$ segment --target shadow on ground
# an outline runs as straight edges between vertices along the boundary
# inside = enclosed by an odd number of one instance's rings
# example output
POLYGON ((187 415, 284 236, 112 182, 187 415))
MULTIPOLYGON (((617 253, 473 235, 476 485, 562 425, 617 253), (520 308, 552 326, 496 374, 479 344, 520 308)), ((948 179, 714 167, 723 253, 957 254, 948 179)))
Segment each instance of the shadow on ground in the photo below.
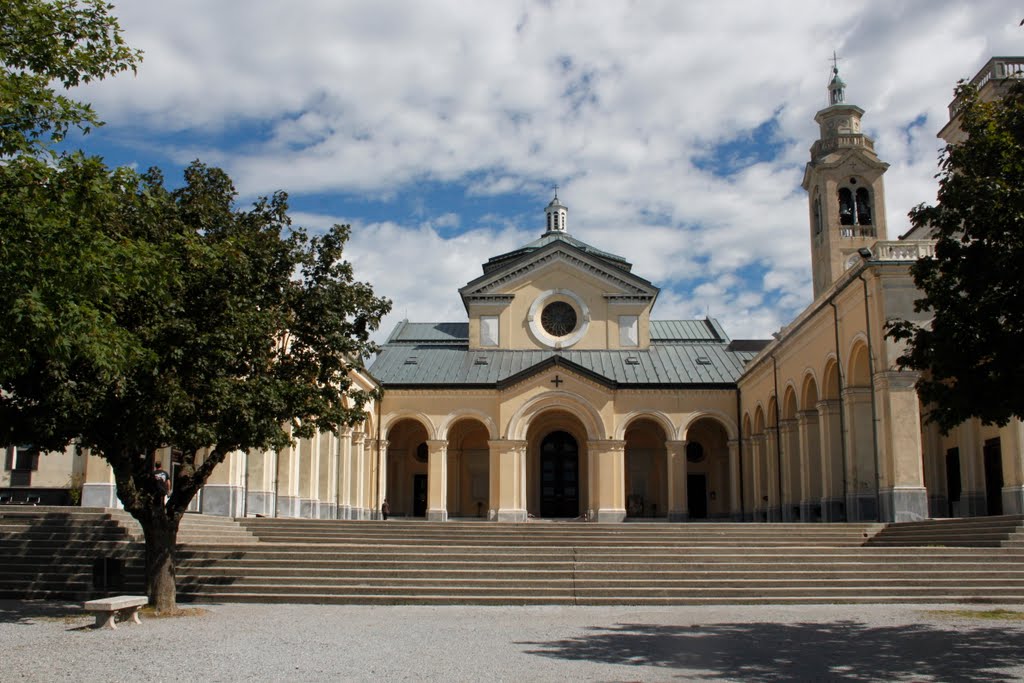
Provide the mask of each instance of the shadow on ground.
POLYGON ((751 681, 824 680, 839 681, 893 680, 902 678, 971 681, 1002 681, 1019 680, 1005 670, 1024 664, 1024 632, 993 627, 971 627, 959 630, 954 626, 920 624, 885 627, 870 627, 852 620, 828 623, 771 624, 717 624, 706 626, 672 626, 641 624, 620 624, 610 627, 590 627, 587 636, 547 642, 523 642, 529 654, 565 660, 664 668, 667 676, 677 675, 691 679, 735 679, 751 681))
POLYGON ((89 616, 81 609, 81 603, 74 603, 58 601, 6 600, 0 600, 0 623, 30 624, 36 621, 42 620, 63 619, 89 616))

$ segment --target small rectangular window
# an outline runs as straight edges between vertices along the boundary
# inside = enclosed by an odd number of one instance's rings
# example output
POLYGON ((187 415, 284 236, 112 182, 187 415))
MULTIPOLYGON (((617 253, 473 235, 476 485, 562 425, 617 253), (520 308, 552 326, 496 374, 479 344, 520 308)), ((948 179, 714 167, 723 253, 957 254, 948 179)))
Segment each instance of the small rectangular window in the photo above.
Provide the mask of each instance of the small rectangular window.
POLYGON ((498 316, 480 316, 480 346, 498 346, 499 342, 499 320, 498 316))
POLYGON ((636 347, 639 345, 638 338, 638 316, 634 315, 626 315, 624 316, 619 316, 619 343, 621 347, 636 347))

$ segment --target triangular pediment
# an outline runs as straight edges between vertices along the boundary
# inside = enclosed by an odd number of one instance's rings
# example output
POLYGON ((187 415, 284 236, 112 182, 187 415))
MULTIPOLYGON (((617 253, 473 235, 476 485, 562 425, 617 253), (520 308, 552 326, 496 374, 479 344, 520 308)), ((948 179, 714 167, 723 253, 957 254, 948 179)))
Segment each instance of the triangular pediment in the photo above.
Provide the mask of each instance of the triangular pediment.
POLYGON ((459 290, 464 301, 500 298, 513 291, 525 281, 536 277, 552 268, 561 268, 576 277, 594 282, 610 297, 632 299, 639 301, 653 300, 660 290, 648 281, 611 264, 596 256, 565 242, 556 241, 488 272, 469 283, 459 290))
POLYGON ((616 388, 617 384, 613 379, 606 377, 561 356, 551 356, 507 378, 497 381, 498 390, 504 390, 527 381, 538 376, 555 372, 551 380, 554 389, 560 389, 562 384, 565 380, 558 374, 558 370, 568 373, 610 389, 616 388))

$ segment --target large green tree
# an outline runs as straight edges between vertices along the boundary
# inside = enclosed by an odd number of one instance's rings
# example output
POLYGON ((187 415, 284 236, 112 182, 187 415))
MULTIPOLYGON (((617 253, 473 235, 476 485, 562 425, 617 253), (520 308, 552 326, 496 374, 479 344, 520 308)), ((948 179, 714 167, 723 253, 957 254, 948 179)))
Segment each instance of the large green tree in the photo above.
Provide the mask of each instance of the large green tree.
POLYGON ((285 194, 278 193, 240 211, 232 183, 222 171, 195 163, 187 169, 182 187, 169 189, 160 173, 107 168, 100 160, 77 154, 53 155, 50 146, 72 127, 87 129, 98 122, 90 109, 54 89, 134 68, 139 55, 124 45, 109 5, 98 2, 0 0, 3 26, 0 41, 0 297, 0 441, 58 450, 73 442, 105 458, 113 468, 119 498, 144 529, 148 595, 159 610, 175 607, 174 549, 179 522, 191 499, 226 455, 234 450, 280 448, 298 437, 359 422, 370 394, 352 389, 350 374, 375 347, 368 338, 391 305, 355 278, 343 255, 349 229, 340 225, 315 238, 291 226, 285 194), (152 474, 156 452, 170 445, 184 452, 171 495, 165 500, 152 474))
POLYGON ((1024 86, 1014 84, 1003 98, 982 102, 975 87, 961 82, 956 91, 961 127, 968 137, 964 142, 947 146, 941 156, 937 204, 918 206, 909 213, 913 226, 933 231, 936 239, 935 257, 918 260, 911 269, 914 281, 923 294, 915 303, 916 311, 932 317, 925 325, 904 321, 891 321, 888 334, 907 343, 898 363, 901 367, 923 372, 917 386, 929 418, 947 432, 968 418, 978 418, 987 424, 1005 425, 1012 417, 1024 418, 1024 355, 1020 352, 1024 333, 1024 86))
POLYGON ((261 200, 247 210, 236 209, 234 188, 224 172, 195 163, 186 170, 184 186, 170 191, 156 170, 140 175, 79 156, 65 156, 56 167, 16 162, 0 168, 0 323, 5 332, 0 347, 0 425, 7 442, 32 442, 46 449, 61 449, 73 442, 104 457, 113 468, 119 499, 142 526, 146 541, 148 594, 160 610, 175 607, 174 549, 178 525, 191 499, 226 455, 235 450, 282 448, 298 437, 362 422, 370 393, 353 388, 350 374, 375 347, 368 339, 391 304, 354 279, 351 266, 342 258, 348 227, 337 226, 316 238, 290 226, 284 194, 261 200), (152 474, 157 451, 170 445, 185 454, 166 502, 152 474))

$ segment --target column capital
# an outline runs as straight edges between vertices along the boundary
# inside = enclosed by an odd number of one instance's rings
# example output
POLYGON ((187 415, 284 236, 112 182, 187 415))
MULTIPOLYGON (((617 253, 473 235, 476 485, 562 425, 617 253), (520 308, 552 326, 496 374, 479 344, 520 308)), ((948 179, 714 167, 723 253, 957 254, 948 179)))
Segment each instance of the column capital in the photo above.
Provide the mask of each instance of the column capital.
POLYGON ((492 451, 504 452, 518 450, 525 450, 529 443, 525 440, 519 440, 499 439, 497 440, 488 440, 489 449, 492 451))
POLYGON ((591 440, 587 441, 588 450, 589 449, 596 451, 615 451, 617 450, 624 451, 625 445, 626 444, 625 440, 607 440, 591 440))
POLYGON ((876 373, 874 378, 876 387, 889 389, 891 391, 916 391, 916 383, 922 373, 915 371, 908 371, 890 370, 876 373))
POLYGON ((797 422, 802 426, 806 426, 809 422, 818 420, 819 413, 817 409, 811 409, 807 410, 802 410, 797 412, 797 422))
POLYGON ((688 441, 684 440, 667 440, 665 443, 666 449, 671 453, 678 455, 684 455, 688 441))
POLYGON ((428 448, 446 448, 448 444, 448 440, 428 440, 424 442, 428 445, 428 448))
POLYGON ((355 445, 361 445, 365 438, 365 433, 360 430, 353 430, 351 434, 352 443, 355 445))

